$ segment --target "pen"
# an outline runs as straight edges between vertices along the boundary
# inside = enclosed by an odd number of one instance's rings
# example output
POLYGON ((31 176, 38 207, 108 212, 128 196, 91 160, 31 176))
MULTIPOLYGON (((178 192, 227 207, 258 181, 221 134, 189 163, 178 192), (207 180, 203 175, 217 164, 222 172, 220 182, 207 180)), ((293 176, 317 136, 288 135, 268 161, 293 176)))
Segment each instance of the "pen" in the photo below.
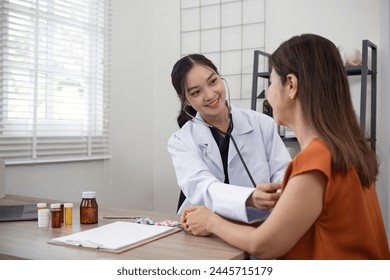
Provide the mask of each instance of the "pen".
POLYGON ((137 216, 103 216, 104 219, 136 219, 141 218, 143 217, 137 216))

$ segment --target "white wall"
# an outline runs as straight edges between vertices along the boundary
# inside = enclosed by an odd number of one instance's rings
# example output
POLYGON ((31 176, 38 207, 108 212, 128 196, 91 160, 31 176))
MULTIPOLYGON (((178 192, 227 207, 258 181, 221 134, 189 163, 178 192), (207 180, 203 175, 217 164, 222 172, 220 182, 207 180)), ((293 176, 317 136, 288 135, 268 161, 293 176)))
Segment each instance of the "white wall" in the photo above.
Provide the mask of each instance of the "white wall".
MULTIPOLYGON (((99 204, 129 208, 152 209, 171 213, 175 211, 179 192, 170 159, 166 149, 167 138, 178 128, 175 119, 179 106, 175 93, 170 83, 170 73, 173 63, 180 57, 180 0, 161 1, 157 0, 114 0, 112 89, 111 122, 112 159, 105 162, 84 162, 48 165, 6 166, 6 193, 11 194, 20 194, 79 202, 81 190, 97 189, 99 204)), ((383 106, 390 104, 389 95, 385 95, 385 89, 390 88, 388 79, 380 78, 386 73, 389 64, 389 5, 387 0, 330 0, 326 1, 314 0, 267 0, 266 39, 266 51, 271 52, 283 41, 294 35, 309 32, 320 34, 330 39, 337 45, 360 48, 362 39, 368 39, 377 44, 381 57, 388 57, 385 64, 379 60, 378 111, 378 149, 383 164, 388 172, 381 171, 379 185, 385 220, 389 225, 388 205, 390 200, 389 193, 389 131, 385 121, 389 119, 388 109, 383 106)))
POLYGON ((153 172, 154 210, 176 212, 179 190, 170 158, 167 149, 167 141, 171 134, 178 129, 176 118, 180 104, 171 82, 170 76, 173 65, 180 57, 180 0, 161 1, 155 0, 153 3, 153 17, 154 29, 153 44, 154 62, 153 73, 154 77, 153 90, 154 95, 153 102, 153 147, 154 149, 152 167, 153 172))
POLYGON ((390 119, 390 113, 389 109, 390 101, 390 81, 388 77, 390 77, 390 71, 389 67, 390 63, 390 4, 388 0, 380 0, 380 39, 378 52, 378 58, 380 62, 378 66, 378 74, 381 79, 379 80, 378 97, 378 147, 377 151, 381 164, 379 182, 379 188, 378 192, 379 196, 384 220, 387 230, 388 240, 390 240, 390 128, 388 120, 390 119))
POLYGON ((123 207, 131 207, 145 209, 153 209, 153 171, 151 166, 153 157, 153 74, 152 70, 154 65, 153 56, 153 23, 150 19, 150 11, 152 7, 152 1, 136 1, 114 0, 112 84, 111 128, 112 158, 110 165, 112 176, 110 185, 106 186, 108 195, 98 200, 102 202, 123 207))
POLYGON ((351 47, 361 47, 361 40, 368 39, 374 42, 379 42, 379 0, 345 0, 341 1, 333 0, 326 1, 320 0, 272 0, 267 2, 266 21, 267 26, 266 35, 266 39, 267 51, 271 52, 282 42, 294 35, 305 33, 315 33, 323 36, 329 39, 338 46, 351 47))

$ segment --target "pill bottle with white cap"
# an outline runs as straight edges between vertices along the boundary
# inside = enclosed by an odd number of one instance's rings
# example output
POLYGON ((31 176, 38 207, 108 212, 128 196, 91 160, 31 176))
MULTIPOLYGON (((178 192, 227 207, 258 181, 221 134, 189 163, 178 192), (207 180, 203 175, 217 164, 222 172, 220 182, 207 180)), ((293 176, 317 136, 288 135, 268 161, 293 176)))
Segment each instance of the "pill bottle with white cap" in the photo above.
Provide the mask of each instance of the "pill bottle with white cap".
POLYGON ((57 228, 61 227, 61 207, 60 203, 55 203, 51 204, 51 227, 53 228, 57 228))
POLYGON ((72 219, 73 221, 72 213, 73 207, 73 203, 64 203, 64 209, 65 225, 72 225, 72 219))
POLYGON ((98 205, 96 199, 96 192, 94 191, 86 191, 82 192, 82 200, 80 204, 80 223, 83 224, 94 224, 98 222, 98 205))
POLYGON ((49 227, 50 215, 50 209, 46 208, 43 208, 38 210, 38 227, 49 227))

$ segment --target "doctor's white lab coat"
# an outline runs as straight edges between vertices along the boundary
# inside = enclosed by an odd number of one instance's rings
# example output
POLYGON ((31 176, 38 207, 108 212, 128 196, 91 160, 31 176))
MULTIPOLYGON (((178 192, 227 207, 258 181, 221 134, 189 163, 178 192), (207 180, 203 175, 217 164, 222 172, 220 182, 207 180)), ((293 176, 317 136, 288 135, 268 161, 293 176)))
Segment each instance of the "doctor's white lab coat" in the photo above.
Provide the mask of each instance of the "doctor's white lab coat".
MULTIPOLYGON (((204 205, 212 211, 222 216, 239 221, 250 223, 263 219, 269 214, 269 210, 261 210, 245 206, 246 201, 253 191, 254 187, 249 178, 233 144, 230 138, 228 157, 228 168, 229 184, 224 183, 225 175, 218 145, 214 139, 209 127, 200 121, 188 121, 182 128, 171 136, 168 142, 168 148, 175 170, 178 184, 187 198, 179 209, 178 214, 182 213, 184 208, 194 205, 204 205)), ((277 126, 273 119, 266 115, 252 110, 240 109, 232 106, 233 129, 232 134, 237 144, 239 150, 256 184, 264 182, 277 182, 283 179, 284 173, 291 158, 277 131, 277 126)), ((196 118, 202 120, 201 115, 197 114, 196 118)))

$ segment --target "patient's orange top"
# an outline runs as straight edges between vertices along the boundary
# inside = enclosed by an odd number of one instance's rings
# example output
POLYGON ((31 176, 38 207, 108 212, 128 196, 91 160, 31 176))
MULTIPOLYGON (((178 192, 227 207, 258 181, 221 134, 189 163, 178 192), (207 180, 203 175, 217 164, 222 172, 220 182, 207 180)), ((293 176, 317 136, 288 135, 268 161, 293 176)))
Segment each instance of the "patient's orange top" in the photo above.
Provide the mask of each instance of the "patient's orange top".
POLYGON ((288 259, 390 259, 389 247, 380 210, 378 199, 374 184, 367 188, 361 185, 358 174, 354 168, 350 169, 347 174, 334 174, 331 170, 331 153, 327 146, 319 139, 315 139, 292 160, 286 172, 282 188, 284 189, 290 177, 315 170, 322 172, 328 179, 324 197, 323 210, 316 221, 298 242, 283 258, 288 259))

